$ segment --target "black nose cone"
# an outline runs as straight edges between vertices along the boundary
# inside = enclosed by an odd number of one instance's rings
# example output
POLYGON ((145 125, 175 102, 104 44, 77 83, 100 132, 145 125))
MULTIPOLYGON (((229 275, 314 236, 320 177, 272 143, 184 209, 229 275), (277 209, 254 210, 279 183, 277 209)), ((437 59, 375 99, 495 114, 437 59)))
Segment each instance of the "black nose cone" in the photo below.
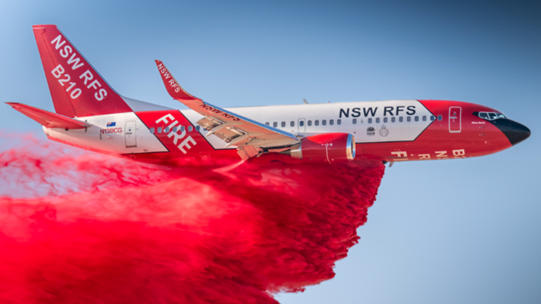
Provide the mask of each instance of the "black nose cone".
POLYGON ((528 138, 531 134, 530 129, 523 125, 514 121, 507 119, 500 119, 493 121, 494 125, 498 127, 505 135, 509 140, 512 145, 515 145, 523 141, 528 138))

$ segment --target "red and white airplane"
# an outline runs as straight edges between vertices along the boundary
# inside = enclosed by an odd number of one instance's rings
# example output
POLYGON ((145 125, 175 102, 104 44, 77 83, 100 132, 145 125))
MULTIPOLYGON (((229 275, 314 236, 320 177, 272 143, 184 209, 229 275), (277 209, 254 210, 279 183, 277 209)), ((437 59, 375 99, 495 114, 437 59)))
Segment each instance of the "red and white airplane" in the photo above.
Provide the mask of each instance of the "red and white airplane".
POLYGON ((190 94, 181 88, 162 62, 156 61, 159 72, 170 95, 192 110, 177 110, 124 97, 113 90, 81 54, 54 25, 34 25, 33 29, 56 112, 50 112, 22 104, 9 102, 10 106, 41 124, 47 137, 52 140, 88 150, 131 158, 136 160, 170 165, 215 164, 234 161, 267 162, 276 161, 296 163, 305 162, 335 163, 355 160, 387 162, 462 158, 486 155, 506 149, 528 138, 531 132, 527 127, 505 117, 501 112, 484 106, 466 102, 435 100, 399 100, 313 104, 292 105, 220 108, 190 94))

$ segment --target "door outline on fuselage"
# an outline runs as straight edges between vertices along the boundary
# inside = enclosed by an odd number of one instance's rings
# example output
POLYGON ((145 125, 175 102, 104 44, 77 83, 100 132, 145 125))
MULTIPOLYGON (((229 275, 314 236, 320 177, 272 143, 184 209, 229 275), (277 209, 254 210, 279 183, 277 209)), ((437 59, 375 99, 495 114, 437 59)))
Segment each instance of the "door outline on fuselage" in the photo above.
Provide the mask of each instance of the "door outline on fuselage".
POLYGON ((449 109, 449 132, 452 133, 460 133, 461 131, 461 117, 462 111, 461 107, 457 106, 451 106, 449 109), (458 112, 458 115, 453 115, 453 110, 458 112), (454 120, 458 119, 458 121, 454 120))
POLYGON ((298 132, 306 132, 306 122, 304 118, 299 118, 297 124, 298 122, 298 132), (303 125, 301 128, 301 120, 303 125))
POLYGON ((136 134, 136 121, 126 121, 125 126, 125 133, 124 131, 125 137, 125 144, 127 148, 133 147, 137 147, 136 134))

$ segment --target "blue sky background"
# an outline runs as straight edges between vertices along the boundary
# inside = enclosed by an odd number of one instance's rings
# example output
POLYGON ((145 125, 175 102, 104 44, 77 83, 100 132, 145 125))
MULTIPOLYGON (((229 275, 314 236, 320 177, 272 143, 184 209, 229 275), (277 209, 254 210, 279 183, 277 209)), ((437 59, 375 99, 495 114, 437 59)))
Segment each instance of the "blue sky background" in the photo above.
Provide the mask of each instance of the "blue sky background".
MULTIPOLYGON (((361 240, 348 257, 337 264, 335 279, 307 289, 304 293, 278 295, 278 301, 286 303, 541 303, 541 211, 540 164, 541 62, 541 5, 534 1, 362 1, 118 1, 0 1, 0 101, 20 102, 49 110, 53 108, 31 27, 35 24, 56 24, 111 85, 122 95, 173 107, 181 107, 167 95, 153 60, 162 60, 188 92, 222 107, 275 104, 299 104, 305 97, 310 103, 396 99, 446 99, 472 102, 495 108, 530 128, 533 134, 527 141, 500 153, 476 159, 399 163, 387 170, 376 203, 369 211, 368 223, 359 229, 361 240)), ((11 132, 35 131, 41 138, 45 137, 37 124, 6 106, 0 107, 0 130, 11 132)))

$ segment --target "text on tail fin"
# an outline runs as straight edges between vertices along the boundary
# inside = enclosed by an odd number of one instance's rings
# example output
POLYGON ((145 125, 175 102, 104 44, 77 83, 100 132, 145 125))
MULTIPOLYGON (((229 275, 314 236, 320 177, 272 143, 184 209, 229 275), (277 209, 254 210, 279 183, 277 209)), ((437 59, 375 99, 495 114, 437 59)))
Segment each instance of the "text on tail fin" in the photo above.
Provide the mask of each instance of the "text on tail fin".
POLYGON ((33 27, 36 40, 56 112, 71 117, 76 117, 120 113, 132 111, 122 98, 114 91, 58 29, 55 25, 38 25, 33 27))

